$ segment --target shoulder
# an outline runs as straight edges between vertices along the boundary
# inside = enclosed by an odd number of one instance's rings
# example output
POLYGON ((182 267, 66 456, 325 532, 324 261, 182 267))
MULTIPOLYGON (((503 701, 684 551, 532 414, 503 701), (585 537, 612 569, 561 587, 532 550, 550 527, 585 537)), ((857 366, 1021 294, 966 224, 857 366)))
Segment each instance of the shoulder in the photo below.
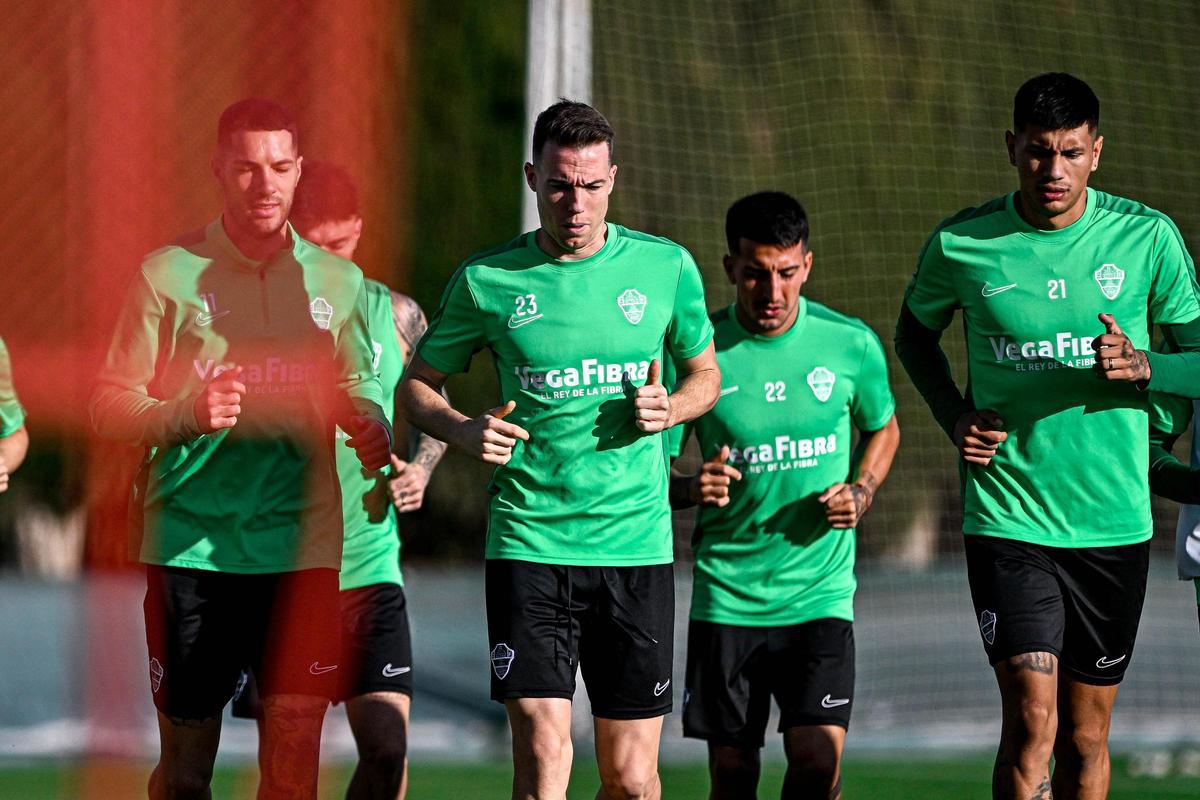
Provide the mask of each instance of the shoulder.
POLYGON ((180 270, 192 267, 199 268, 210 262, 212 258, 207 237, 206 228, 202 227, 178 236, 169 243, 145 255, 142 260, 141 268, 147 279, 157 285, 180 270))
POLYGON ((822 337, 841 343, 846 350, 858 354, 862 354, 869 350, 876 350, 883 354, 883 345, 875 331, 863 320, 828 307, 823 304, 810 300, 808 306, 809 324, 812 328, 821 332, 822 337))
POLYGON ((1092 190, 1096 205, 1096 224, 1129 224, 1157 229, 1182 242, 1182 237, 1172 219, 1166 214, 1141 202, 1097 190, 1092 190))
POLYGON ((944 234, 954 235, 967 233, 980 226, 993 224, 997 221, 1005 219, 1007 215, 1007 209, 1008 195, 1003 195, 992 199, 980 205, 965 208, 939 222, 933 231, 931 238, 944 234))
POLYGON ((294 257, 307 269, 316 269, 329 275, 351 281, 357 284, 366 281, 365 277, 361 270, 355 263, 327 251, 297 236, 294 252, 294 257))
POLYGON ((458 271, 461 272, 471 268, 484 269, 491 267, 499 267, 508 266, 523 251, 527 249, 527 238, 530 234, 524 233, 504 243, 488 249, 471 254, 461 264, 458 271))
POLYGON ((610 221, 609 225, 614 235, 618 236, 624 248, 630 249, 642 256, 650 256, 670 260, 676 263, 694 263, 690 252, 682 245, 668 238, 630 229, 610 221))

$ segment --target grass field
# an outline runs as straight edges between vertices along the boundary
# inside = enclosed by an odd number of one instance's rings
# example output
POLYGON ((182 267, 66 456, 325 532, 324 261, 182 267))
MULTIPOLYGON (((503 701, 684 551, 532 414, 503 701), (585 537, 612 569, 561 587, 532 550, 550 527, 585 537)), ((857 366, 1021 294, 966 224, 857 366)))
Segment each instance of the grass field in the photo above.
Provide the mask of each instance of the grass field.
MULTIPOLYGON (((961 800, 988 796, 989 760, 975 756, 954 760, 854 760, 847 763, 844 796, 848 800, 961 800)), ((0 798, 28 800, 63 800, 67 798, 91 798, 109 800, 142 797, 147 765, 138 763, 75 764, 50 762, 0 769, 0 798)), ((507 763, 423 763, 412 767, 409 797, 413 800, 482 800, 507 797, 510 773, 507 763)), ((1135 776, 1129 759, 1115 759, 1110 800, 1146 800, 1200 797, 1200 776, 1174 775, 1168 767, 1162 777, 1135 776)), ((697 764, 669 764, 662 767, 663 798, 692 798, 700 800, 706 796, 707 778, 704 767, 697 764)), ((251 767, 218 770, 213 782, 214 798, 253 798, 255 774, 251 767)), ((581 761, 577 764, 568 796, 573 800, 593 799, 598 783, 594 763, 581 761)), ((337 764, 323 770, 321 799, 341 798, 349 778, 349 766, 337 764)), ((781 764, 766 764, 760 794, 764 800, 777 796, 783 775, 781 764)))

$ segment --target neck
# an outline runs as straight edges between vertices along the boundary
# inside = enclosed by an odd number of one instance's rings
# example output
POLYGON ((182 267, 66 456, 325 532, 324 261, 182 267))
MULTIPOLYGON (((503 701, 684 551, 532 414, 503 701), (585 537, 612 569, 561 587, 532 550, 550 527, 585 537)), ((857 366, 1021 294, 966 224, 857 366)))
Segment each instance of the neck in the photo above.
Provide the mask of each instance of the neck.
POLYGON ((1018 215, 1034 228, 1048 231, 1061 230, 1073 224, 1081 219, 1086 209, 1087 199, 1086 189, 1077 204, 1063 213, 1052 217, 1048 217, 1033 213, 1028 209, 1025 198, 1021 192, 1017 193, 1015 204, 1018 215))
POLYGON ((770 329, 764 329, 759 326, 756 320, 748 316, 740 304, 735 303, 735 314, 741 326, 753 335, 771 338, 784 335, 794 326, 798 318, 798 312, 801 305, 802 299, 798 297, 788 320, 781 326, 770 329))
POLYGON ((239 252, 248 259, 254 261, 265 261, 285 247, 289 240, 288 228, 285 224, 277 232, 266 238, 250 235, 230 224, 228 216, 222 215, 222 224, 224 231, 239 252))
POLYGON ((604 245, 607 239, 608 229, 606 222, 603 231, 590 243, 586 247, 579 250, 571 251, 565 250, 549 236, 544 227, 538 229, 535 236, 535 240, 540 249, 555 259, 564 261, 581 260, 596 254, 604 245))

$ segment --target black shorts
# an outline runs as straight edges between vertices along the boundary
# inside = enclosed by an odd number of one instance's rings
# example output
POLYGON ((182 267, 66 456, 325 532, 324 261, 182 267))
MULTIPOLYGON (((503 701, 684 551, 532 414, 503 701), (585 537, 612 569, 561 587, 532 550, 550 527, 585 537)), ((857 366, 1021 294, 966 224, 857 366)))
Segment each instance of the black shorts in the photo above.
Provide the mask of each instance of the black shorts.
POLYGON ((852 622, 839 619, 820 619, 794 625, 771 627, 736 626, 693 620, 689 626, 685 692, 683 704, 683 730, 686 737, 704 739, 715 745, 762 748, 773 694, 780 709, 779 731, 806 725, 835 725, 848 729, 852 708, 855 677, 855 646, 852 622))
POLYGON ((1061 667, 1082 683, 1097 685, 1119 684, 1131 660, 1146 589, 1150 546, 1149 541, 1127 546, 1083 548, 1050 547, 989 536, 966 535, 965 542, 969 581, 975 612, 989 662, 993 665, 1026 652, 1049 652, 1058 657, 1061 667))
POLYGON ((170 717, 199 720, 217 717, 234 694, 244 667, 249 664, 260 678, 264 694, 297 694, 333 698, 336 689, 339 663, 338 606, 338 572, 329 568, 270 574, 237 574, 194 569, 147 565, 147 595, 144 604, 152 694, 157 710, 170 717))
POLYGON ((666 715, 672 708, 671 684, 674 622, 674 585, 672 564, 620 567, 563 566, 497 558, 486 562, 486 599, 492 672, 491 695, 497 701, 540 697, 572 698, 577 665, 582 672, 594 716, 615 719, 640 719, 666 715))
MULTIPOLYGON (((404 590, 399 584, 385 583, 341 591, 341 651, 338 688, 334 700, 340 702, 372 692, 397 692, 412 696, 412 658, 411 639, 404 590)), ((233 716, 245 718, 261 718, 261 701, 253 672, 248 669, 233 701, 233 716)))

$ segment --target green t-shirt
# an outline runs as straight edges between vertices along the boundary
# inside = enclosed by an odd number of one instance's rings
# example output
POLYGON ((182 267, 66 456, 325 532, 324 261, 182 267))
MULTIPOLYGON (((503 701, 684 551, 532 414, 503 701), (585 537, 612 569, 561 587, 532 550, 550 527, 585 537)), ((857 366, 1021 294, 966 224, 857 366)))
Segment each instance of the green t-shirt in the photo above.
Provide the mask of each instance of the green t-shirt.
POLYGON ((23 427, 25 420, 25 412, 19 401, 14 388, 12 377, 11 363, 7 349, 2 339, 0 339, 0 436, 9 436, 15 433, 23 427))
POLYGON ((886 358, 878 337, 862 322, 801 298, 797 321, 779 337, 755 336, 739 323, 732 305, 714 314, 716 352, 722 375, 722 393, 714 409, 692 423, 704 458, 710 458, 726 444, 731 448, 728 463, 741 471, 743 478, 730 484, 730 501, 725 507, 700 507, 694 543, 695 564, 691 618, 729 625, 758 626, 791 625, 822 618, 853 619, 855 530, 830 528, 818 496, 832 485, 851 479, 852 425, 863 431, 881 430, 894 415, 895 403, 888 382, 886 358))
POLYGON ((1019 217, 1010 194, 942 222, 927 242, 905 298, 909 309, 923 325, 939 331, 948 327, 956 310, 963 311, 969 369, 968 395, 975 408, 996 410, 1005 421, 1008 437, 988 466, 964 465, 964 532, 1064 547, 1120 546, 1147 540, 1152 532, 1148 483, 1148 395, 1130 383, 1102 381, 1094 374, 1091 341, 1105 331, 1096 314, 1110 312, 1137 348, 1149 348, 1149 324, 1185 323, 1200 315, 1192 284, 1192 266, 1179 232, 1165 215, 1136 202, 1088 189, 1086 213, 1075 224, 1058 231, 1038 231, 1019 217))
POLYGON ((343 533, 342 510, 334 453, 334 420, 355 412, 386 423, 379 382, 373 371, 363 278, 357 267, 310 244, 290 231, 291 244, 263 263, 247 260, 227 237, 220 219, 147 257, 131 283, 121 309, 111 345, 89 405, 93 423, 100 435, 150 448, 140 558, 145 563, 240 573, 283 572, 317 567, 340 568, 343 533), (244 368, 241 378, 247 389, 235 427, 202 435, 195 420, 193 401, 215 376, 236 365, 244 368))
POLYGON ((543 252, 530 232, 495 250, 469 259, 454 275, 417 351, 430 366, 446 374, 465 371, 475 350, 490 349, 498 374, 502 401, 515 400, 517 409, 506 419, 529 430, 530 441, 518 443, 508 464, 494 470, 486 557, 572 565, 641 565, 671 562, 672 546, 665 436, 641 434, 634 423, 633 386, 644 383, 651 359, 662 357, 665 345, 675 357, 686 359, 702 353, 712 337, 699 272, 687 251, 674 243, 608 223, 606 244, 596 254, 578 261, 555 260, 543 252))
MULTIPOLYGON (((340 577, 340 589, 345 590, 383 583, 403 584, 400 566, 400 542, 398 520, 388 489, 391 468, 379 471, 368 471, 363 468, 353 449, 345 445, 349 436, 339 428, 337 432, 336 460, 342 495, 345 536, 340 577)), ((373 367, 383 390, 383 408, 389 422, 393 422, 394 397, 403 369, 403 355, 395 332, 390 289, 381 283, 367 279, 366 284, 368 325, 374 357, 373 367)))

